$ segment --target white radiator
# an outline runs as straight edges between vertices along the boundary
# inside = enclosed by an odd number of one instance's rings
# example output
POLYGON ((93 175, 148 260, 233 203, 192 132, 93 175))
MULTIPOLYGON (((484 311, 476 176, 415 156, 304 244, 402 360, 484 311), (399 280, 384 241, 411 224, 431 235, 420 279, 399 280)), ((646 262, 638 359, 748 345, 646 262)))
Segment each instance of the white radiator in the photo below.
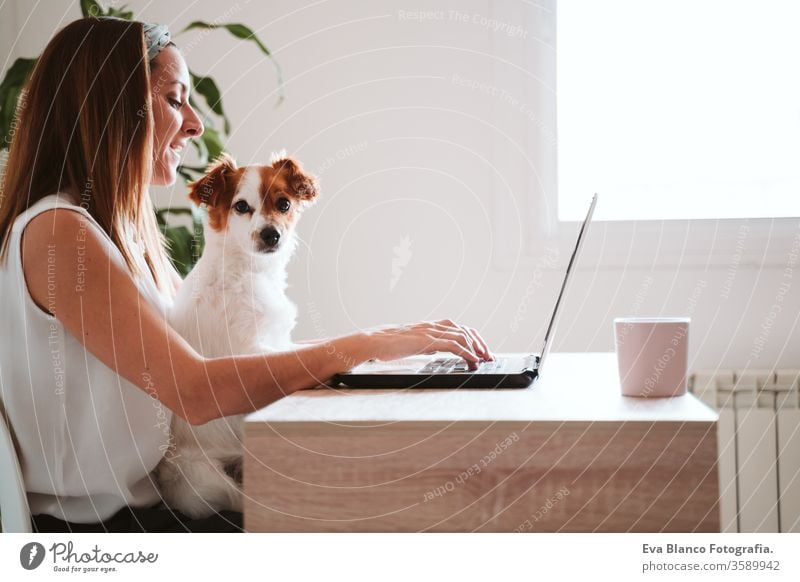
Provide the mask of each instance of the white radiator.
POLYGON ((718 447, 721 531, 726 532, 800 532, 800 392, 798 388, 800 370, 777 370, 720 371, 698 370, 690 377, 689 389, 719 413, 718 447))

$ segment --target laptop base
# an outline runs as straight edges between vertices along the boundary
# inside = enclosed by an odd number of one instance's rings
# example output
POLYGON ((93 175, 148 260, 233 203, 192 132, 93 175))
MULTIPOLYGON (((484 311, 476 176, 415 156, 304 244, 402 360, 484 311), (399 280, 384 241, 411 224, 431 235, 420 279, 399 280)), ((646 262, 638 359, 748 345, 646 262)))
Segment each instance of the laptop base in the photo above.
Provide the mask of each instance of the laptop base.
POLYGON ((529 387, 538 375, 539 356, 531 355, 526 358, 530 365, 517 367, 512 371, 499 373, 467 371, 428 374, 423 371, 404 373, 400 372, 386 373, 358 373, 358 369, 347 373, 335 376, 330 384, 334 386, 342 384, 350 388, 403 389, 429 388, 436 389, 516 389, 529 387))

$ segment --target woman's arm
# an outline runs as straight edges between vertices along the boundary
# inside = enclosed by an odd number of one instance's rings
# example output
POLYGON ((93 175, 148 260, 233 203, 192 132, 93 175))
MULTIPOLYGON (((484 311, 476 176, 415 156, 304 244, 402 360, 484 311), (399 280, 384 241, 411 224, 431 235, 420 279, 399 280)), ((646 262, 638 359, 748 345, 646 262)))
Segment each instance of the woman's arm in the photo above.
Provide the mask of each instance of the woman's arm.
POLYGON ((60 209, 41 213, 26 226, 22 243, 23 269, 30 293, 36 303, 51 313, 102 362, 132 383, 156 397, 174 412, 195 425, 220 416, 241 413, 262 407, 294 391, 322 382, 356 362, 367 360, 363 344, 354 335, 335 339, 324 345, 316 345, 294 352, 257 356, 210 359, 203 358, 169 326, 165 318, 143 298, 127 270, 111 259, 106 239, 76 211, 60 209))
POLYGON ((473 367, 481 357, 489 360, 491 353, 475 330, 458 326, 449 320, 391 327, 339 337, 290 352, 219 358, 204 358, 170 327, 166 319, 143 298, 127 270, 112 260, 105 237, 78 212, 67 209, 45 211, 30 221, 25 230, 22 243, 23 269, 29 292, 38 305, 50 312, 96 357, 121 376, 155 397, 171 410, 192 424, 201 424, 218 417, 253 411, 297 390, 326 382, 334 375, 372 358, 387 360, 425 351, 448 351, 461 356, 473 367))

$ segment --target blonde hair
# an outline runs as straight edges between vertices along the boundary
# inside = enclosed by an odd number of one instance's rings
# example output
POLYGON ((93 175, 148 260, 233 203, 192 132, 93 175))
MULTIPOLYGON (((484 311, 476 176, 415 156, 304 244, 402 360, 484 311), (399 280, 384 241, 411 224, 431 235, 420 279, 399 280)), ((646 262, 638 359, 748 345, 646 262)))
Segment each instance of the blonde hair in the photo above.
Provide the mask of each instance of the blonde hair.
POLYGON ((164 238, 158 227, 148 189, 153 166, 153 124, 149 65, 142 23, 111 19, 85 18, 70 23, 55 35, 39 58, 21 96, 17 109, 17 129, 10 146, 4 183, 0 192, 0 264, 5 258, 13 223, 18 216, 43 197, 58 192, 72 192, 80 197, 75 202, 84 207, 111 239, 135 276, 143 276, 133 257, 127 233, 132 227, 145 251, 145 260, 158 287, 163 291, 174 293, 164 238))

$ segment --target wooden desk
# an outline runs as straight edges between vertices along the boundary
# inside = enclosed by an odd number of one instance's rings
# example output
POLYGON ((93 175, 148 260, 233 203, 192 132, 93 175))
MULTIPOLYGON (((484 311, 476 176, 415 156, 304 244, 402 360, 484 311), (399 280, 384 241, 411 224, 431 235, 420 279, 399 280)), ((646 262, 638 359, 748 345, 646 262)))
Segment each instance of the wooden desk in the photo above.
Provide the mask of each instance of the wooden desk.
POLYGON ((319 389, 299 392, 248 416, 245 422, 245 528, 250 531, 582 531, 719 531, 716 431, 717 414, 692 395, 663 399, 624 398, 619 393, 615 354, 563 354, 551 354, 542 378, 525 390, 412 390, 406 391, 319 389))

